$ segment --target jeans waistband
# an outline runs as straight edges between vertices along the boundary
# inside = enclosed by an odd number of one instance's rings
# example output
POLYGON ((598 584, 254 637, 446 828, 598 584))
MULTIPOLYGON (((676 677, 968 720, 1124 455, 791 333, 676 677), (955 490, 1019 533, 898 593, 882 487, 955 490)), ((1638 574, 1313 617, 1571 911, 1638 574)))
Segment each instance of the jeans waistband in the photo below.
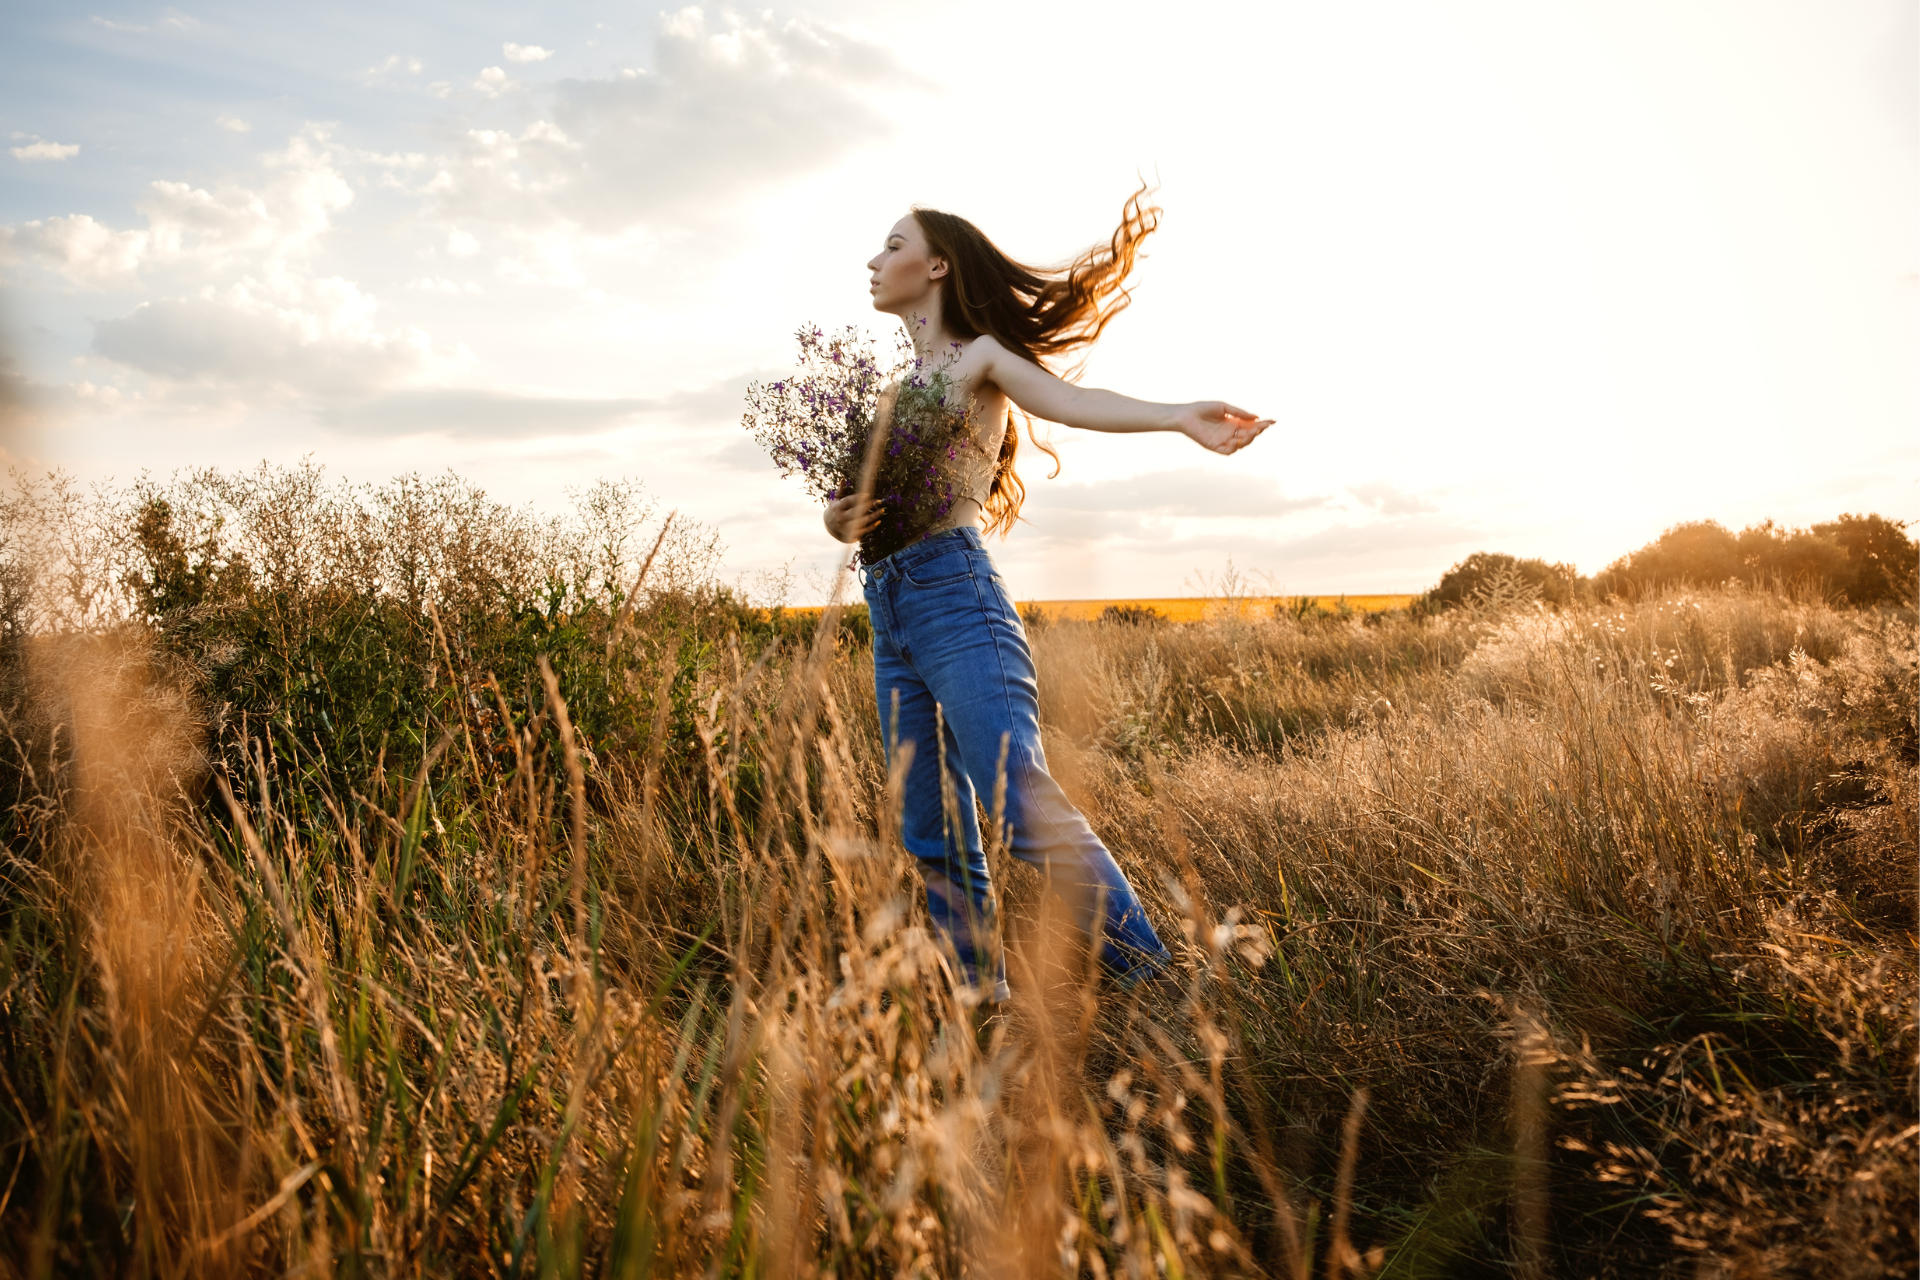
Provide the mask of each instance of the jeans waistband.
POLYGON ((971 550, 983 550, 984 546, 979 530, 972 525, 962 525, 929 535, 869 565, 862 565, 858 573, 863 586, 882 585, 935 555, 951 550, 956 542, 971 550))

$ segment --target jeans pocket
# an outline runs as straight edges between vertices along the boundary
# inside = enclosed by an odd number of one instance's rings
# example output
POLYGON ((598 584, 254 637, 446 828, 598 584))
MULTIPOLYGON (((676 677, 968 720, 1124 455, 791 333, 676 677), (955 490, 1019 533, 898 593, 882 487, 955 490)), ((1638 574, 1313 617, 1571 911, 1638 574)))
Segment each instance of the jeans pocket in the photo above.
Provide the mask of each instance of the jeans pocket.
POLYGON ((972 576, 973 568, 968 550, 961 546, 952 551, 942 553, 903 570, 902 575, 906 582, 917 588, 941 587, 962 581, 972 576))

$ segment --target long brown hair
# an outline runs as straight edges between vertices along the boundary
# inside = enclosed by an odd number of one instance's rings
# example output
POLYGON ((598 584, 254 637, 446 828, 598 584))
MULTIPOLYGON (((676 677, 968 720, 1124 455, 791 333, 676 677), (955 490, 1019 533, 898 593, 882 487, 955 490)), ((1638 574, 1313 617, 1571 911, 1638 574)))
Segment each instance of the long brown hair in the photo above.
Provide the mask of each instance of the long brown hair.
MULTIPOLYGON (((1156 229, 1163 210, 1145 202, 1152 189, 1144 183, 1124 204, 1120 225, 1107 244, 1093 247, 1062 268, 1036 268, 1016 262, 1000 250, 971 222, 950 213, 916 207, 912 211, 933 256, 946 260, 950 270, 941 293, 941 325, 961 339, 990 334, 1006 348, 1056 373, 1054 363, 1090 346, 1131 299, 1127 283, 1144 239, 1156 229)), ((1014 468, 1019 439, 1011 407, 987 502, 985 533, 1007 532, 1017 520, 1026 492, 1014 468)), ((1053 476, 1059 473, 1059 454, 1034 434, 1031 417, 1027 419, 1029 439, 1054 460, 1053 476)), ((1083 363, 1076 360, 1060 375, 1072 379, 1083 363)))

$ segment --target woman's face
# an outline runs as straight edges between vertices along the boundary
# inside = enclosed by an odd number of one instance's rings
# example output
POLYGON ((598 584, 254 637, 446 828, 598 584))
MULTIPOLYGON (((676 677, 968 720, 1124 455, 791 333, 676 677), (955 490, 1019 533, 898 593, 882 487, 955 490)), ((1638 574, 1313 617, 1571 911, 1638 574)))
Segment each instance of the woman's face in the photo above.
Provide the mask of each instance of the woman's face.
POLYGON ((903 315, 910 310, 930 311, 937 283, 948 274, 948 265, 944 259, 931 256, 924 234, 915 218, 909 214, 897 222, 888 234, 884 249, 866 264, 871 274, 870 289, 874 308, 879 312, 903 315))

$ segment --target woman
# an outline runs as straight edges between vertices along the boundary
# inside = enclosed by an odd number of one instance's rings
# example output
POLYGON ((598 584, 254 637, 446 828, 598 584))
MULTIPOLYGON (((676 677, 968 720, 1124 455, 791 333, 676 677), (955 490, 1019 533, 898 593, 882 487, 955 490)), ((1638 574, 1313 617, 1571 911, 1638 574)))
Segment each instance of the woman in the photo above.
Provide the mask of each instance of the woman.
MULTIPOLYGON (((1063 381, 1047 366, 1090 345, 1127 301, 1126 279, 1160 211, 1142 204, 1143 190, 1129 201, 1113 239, 1060 270, 1026 268, 1003 255, 974 225, 952 214, 917 208, 893 226, 880 253, 868 263, 874 309, 900 317, 912 340, 922 375, 937 371, 970 406, 976 448, 951 453, 951 508, 907 545, 863 564, 862 575, 872 622, 876 691, 889 754, 912 743, 904 796, 903 839, 923 871, 932 919, 951 943, 967 984, 989 1003, 1007 998, 1004 961, 997 951, 993 896, 976 815, 976 796, 992 800, 1004 771, 1004 812, 1012 854, 1041 868, 1099 948, 1103 969, 1125 989, 1164 970, 1171 958, 1118 864, 1047 772, 1040 734, 1035 669, 1019 616, 983 544, 983 534, 1010 530, 1025 494, 1013 467, 1017 443, 1012 410, 1076 428, 1117 433, 1173 430, 1222 455, 1245 447, 1271 423, 1224 402, 1152 403, 1063 381), (943 763, 957 803, 950 822, 940 779, 943 763)), ((841 542, 861 540, 881 526, 882 502, 854 493, 828 505, 825 526, 841 542)))

